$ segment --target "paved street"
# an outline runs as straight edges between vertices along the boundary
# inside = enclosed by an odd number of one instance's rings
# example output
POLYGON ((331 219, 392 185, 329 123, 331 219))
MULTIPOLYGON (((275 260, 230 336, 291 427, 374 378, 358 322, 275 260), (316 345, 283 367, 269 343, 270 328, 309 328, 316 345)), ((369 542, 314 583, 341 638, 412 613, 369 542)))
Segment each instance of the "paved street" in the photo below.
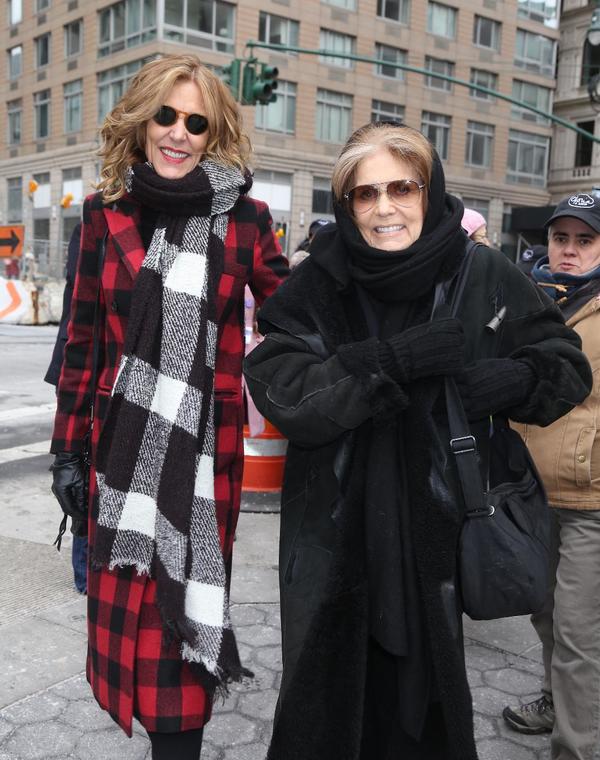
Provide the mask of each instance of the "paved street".
MULTIPOLYGON (((56 328, 0 327, 0 587, 0 760, 36 760, 45 758, 91 760, 149 760, 149 743, 138 725, 130 741, 95 704, 84 677, 85 635, 85 599, 74 590, 70 566, 70 545, 66 541, 60 554, 51 546, 59 521, 59 509, 49 491, 47 443, 50 439, 54 390, 41 381, 50 357, 56 328)), ((232 590, 232 614, 244 663, 255 672, 255 678, 232 689, 230 699, 216 706, 214 717, 207 728, 202 760, 264 760, 280 674, 279 621, 276 579, 278 516, 272 512, 273 501, 245 498, 236 541, 232 590)), ((549 736, 523 737, 505 729, 500 715, 503 705, 537 697, 542 669, 540 647, 527 619, 517 618, 490 623, 465 622, 467 660, 475 707, 480 760, 549 760, 549 736)))

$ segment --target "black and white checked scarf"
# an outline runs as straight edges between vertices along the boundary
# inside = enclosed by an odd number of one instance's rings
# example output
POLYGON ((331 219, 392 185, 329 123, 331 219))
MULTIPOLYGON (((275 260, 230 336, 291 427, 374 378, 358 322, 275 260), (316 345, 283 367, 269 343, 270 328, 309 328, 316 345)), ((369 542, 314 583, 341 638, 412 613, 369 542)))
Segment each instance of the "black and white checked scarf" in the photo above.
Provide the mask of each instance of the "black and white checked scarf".
POLYGON ((250 185, 240 172, 206 160, 180 181, 160 178, 148 164, 137 164, 128 177, 131 196, 159 210, 156 228, 135 282, 125 344, 97 454, 97 479, 99 491, 99 509, 93 561, 110 568, 134 566, 140 574, 151 574, 157 581, 157 602, 165 626, 181 639, 181 658, 200 664, 222 684, 243 674, 229 617, 227 582, 216 517, 214 491, 215 428, 214 423, 214 380, 217 339, 216 296, 222 270, 229 211, 250 185))

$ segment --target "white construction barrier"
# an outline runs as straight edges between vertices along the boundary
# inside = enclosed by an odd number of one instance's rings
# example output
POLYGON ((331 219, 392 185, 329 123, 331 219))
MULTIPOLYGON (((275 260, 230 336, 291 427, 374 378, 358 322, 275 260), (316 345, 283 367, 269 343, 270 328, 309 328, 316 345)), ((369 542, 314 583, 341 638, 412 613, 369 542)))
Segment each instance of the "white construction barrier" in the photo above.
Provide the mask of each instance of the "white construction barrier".
POLYGON ((34 324, 33 304, 31 294, 31 287, 30 283, 25 283, 19 280, 10 280, 0 277, 0 323, 9 324, 34 324))

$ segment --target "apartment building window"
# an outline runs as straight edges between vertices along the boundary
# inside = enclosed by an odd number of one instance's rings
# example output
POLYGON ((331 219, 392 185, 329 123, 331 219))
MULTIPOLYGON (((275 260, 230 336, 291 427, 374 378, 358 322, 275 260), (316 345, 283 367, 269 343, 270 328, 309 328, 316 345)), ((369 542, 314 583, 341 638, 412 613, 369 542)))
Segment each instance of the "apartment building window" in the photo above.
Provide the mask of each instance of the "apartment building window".
POLYGON ((583 52, 581 76, 581 85, 587 85, 590 79, 600 73, 600 45, 593 46, 586 40, 584 44, 583 52))
POLYGON ((39 37, 34 40, 36 68, 41 68, 47 66, 50 62, 50 32, 39 37))
POLYGON ((371 122, 385 121, 388 120, 402 122, 404 119, 405 111, 405 107, 399 104, 387 102, 379 100, 372 100, 371 113, 371 122))
POLYGON ((98 56, 103 57, 117 52, 126 48, 142 44, 156 37, 156 0, 124 0, 99 11, 99 39, 98 56))
MULTIPOLYGON (((407 61, 407 51, 383 44, 379 43, 375 43, 375 57, 390 64, 405 64, 407 61)), ((375 75, 396 79, 402 81, 405 79, 405 73, 403 69, 397 68, 395 66, 383 64, 375 64, 375 75)))
POLYGON ((50 0, 36 0, 36 10, 38 13, 47 10, 50 6, 50 0))
POLYGON ((405 24, 409 24, 410 8, 410 0, 377 0, 377 16, 405 24))
MULTIPOLYGON (((41 173, 33 174, 33 179, 38 183, 38 187, 33 197, 33 205, 35 209, 49 209, 51 206, 51 197, 50 172, 45 172, 41 173)), ((35 237, 39 237, 36 234, 35 237)))
POLYGON ((8 145, 18 145, 21 141, 22 107, 22 102, 21 99, 10 101, 7 104, 7 125, 8 129, 7 138, 8 145))
POLYGON ((12 26, 21 22, 23 17, 22 8, 22 0, 8 0, 8 11, 9 21, 12 26))
POLYGON ((529 133, 510 129, 509 133, 508 154, 508 169, 506 177, 507 182, 540 186, 544 186, 546 182, 547 167, 549 151, 549 138, 529 133))
POLYGON ((297 84, 283 80, 278 80, 277 99, 275 102, 267 105, 257 105, 255 111, 255 125, 257 129, 268 131, 281 132, 292 135, 295 131, 297 84))
POLYGON ((97 75, 98 103, 98 119, 99 123, 103 120, 107 113, 109 113, 124 93, 131 80, 137 71, 147 62, 152 59, 148 58, 135 61, 103 71, 97 75))
POLYGON ((518 15, 519 17, 541 22, 548 26, 553 27, 557 27, 558 0, 518 0, 518 15))
POLYGON ((457 17, 458 13, 457 9, 446 5, 429 0, 428 4, 427 25, 427 31, 435 35, 452 39, 456 38, 457 17))
POLYGON ((71 57, 79 55, 82 51, 83 33, 83 20, 79 19, 64 26, 65 57, 71 57))
MULTIPOLYGON (((429 71, 447 76, 454 76, 454 63, 450 61, 434 58, 426 55, 424 68, 429 71)), ((446 80, 433 76, 425 76, 425 85, 431 88, 451 92, 452 90, 452 83, 446 80)))
POLYGON ((352 11, 356 10, 356 4, 357 0, 321 0, 323 3, 341 8, 352 11))
POLYGON ((83 200, 83 193, 82 172, 81 167, 74 167, 72 168, 63 169, 62 174, 62 194, 63 196, 69 193, 73 196, 73 204, 81 204, 83 200))
POLYGON ((75 132, 82 130, 83 81, 81 79, 65 84, 63 88, 64 102, 64 129, 66 133, 75 132))
POLYGON ((23 198, 22 183, 22 177, 7 178, 7 221, 10 223, 18 222, 22 221, 23 216, 22 207, 23 198))
MULTIPOLYGON (((498 79, 497 74, 485 70, 472 68, 470 75, 470 83, 478 85, 493 90, 497 90, 497 85, 498 79)), ((490 101, 494 101, 494 96, 478 90, 469 90, 470 96, 479 100, 490 101)))
POLYGON ((299 39, 299 22, 297 21, 261 11, 259 15, 259 41, 267 43, 293 46, 297 47, 299 39))
POLYGON ((9 78, 12 80, 18 78, 22 73, 23 49, 21 45, 18 45, 8 50, 8 68, 9 78))
MULTIPOLYGON (((512 97, 526 104, 544 111, 548 113, 551 109, 551 97, 552 91, 548 88, 544 87, 528 82, 517 80, 513 80, 512 93, 512 97)), ((527 109, 512 104, 511 115, 515 118, 541 124, 550 124, 548 119, 527 109)))
POLYGON ((333 207, 331 189, 331 180, 326 178, 313 177, 312 204, 312 213, 316 214, 333 215, 333 207))
POLYGON ((492 49, 498 52, 500 48, 501 26, 500 22, 481 16, 475 15, 474 19, 473 34, 473 43, 478 46, 492 49))
POLYGON ((465 207, 472 209, 478 212, 488 221, 489 215, 489 201, 487 201, 475 198, 463 196, 462 201, 465 207))
POLYGON ((352 96, 342 93, 319 88, 317 92, 316 138, 326 142, 344 143, 351 131, 352 119, 352 96))
MULTIPOLYGON (((320 31, 320 49, 329 51, 352 55, 355 51, 355 38, 349 35, 322 28, 320 31)), ((319 60, 323 63, 349 69, 354 68, 354 62, 350 59, 331 57, 333 56, 320 56, 319 60)))
POLYGON ((229 53, 234 53, 235 21, 235 6, 219 0, 165 0, 165 32, 165 38, 197 47, 229 53))
POLYGON ((434 146, 442 160, 448 160, 451 122, 451 117, 446 115, 427 111, 422 112, 421 130, 434 146))
POLYGON ((515 65, 528 71, 551 77, 554 77, 555 41, 542 35, 537 34, 518 29, 517 28, 515 57, 514 61, 515 65))
POLYGON ((467 128, 465 158, 465 163, 470 166, 477 167, 490 168, 492 164, 493 152, 494 130, 494 126, 489 124, 473 121, 467 121, 467 128))
MULTIPOLYGON (((593 141, 589 138, 577 133, 575 159, 574 163, 575 167, 588 167, 592 165, 593 141)), ((577 125, 579 128, 584 130, 594 136, 595 122, 593 121, 578 122, 577 125)))
POLYGON ((50 133, 50 113, 51 93, 50 88, 39 92, 34 93, 34 135, 36 139, 43 139, 48 137, 50 133))

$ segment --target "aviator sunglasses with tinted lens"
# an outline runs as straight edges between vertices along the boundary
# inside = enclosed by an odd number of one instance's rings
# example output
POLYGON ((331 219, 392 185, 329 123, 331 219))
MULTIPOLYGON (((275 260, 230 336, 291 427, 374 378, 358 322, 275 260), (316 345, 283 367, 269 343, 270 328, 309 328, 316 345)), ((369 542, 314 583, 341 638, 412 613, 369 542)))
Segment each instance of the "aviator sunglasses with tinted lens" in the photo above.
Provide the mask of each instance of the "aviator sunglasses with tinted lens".
POLYGON ((389 201, 395 205, 403 207, 414 207, 419 201, 421 192, 425 185, 411 179, 401 179, 393 181, 381 183, 358 185, 343 196, 350 203, 355 213, 364 213, 376 205, 382 192, 386 193, 389 201))
POLYGON ((166 127, 173 125, 181 115, 184 117, 184 123, 187 131, 193 135, 199 135, 205 132, 208 127, 208 121, 205 116, 198 114, 190 114, 185 112, 181 112, 167 105, 163 105, 153 117, 154 121, 161 126, 166 127))

